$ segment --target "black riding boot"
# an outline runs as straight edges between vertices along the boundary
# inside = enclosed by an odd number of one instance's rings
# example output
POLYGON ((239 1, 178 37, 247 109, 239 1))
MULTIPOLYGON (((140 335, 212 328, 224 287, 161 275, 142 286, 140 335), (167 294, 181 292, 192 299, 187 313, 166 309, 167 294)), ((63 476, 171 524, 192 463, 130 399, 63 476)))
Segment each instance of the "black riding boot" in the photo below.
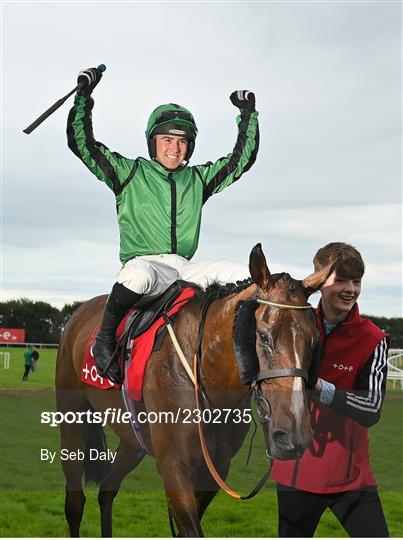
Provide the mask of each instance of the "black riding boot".
POLYGON ((126 312, 143 296, 130 290, 121 284, 115 283, 109 296, 105 308, 102 323, 93 347, 93 353, 95 361, 99 374, 118 384, 122 384, 122 377, 118 362, 118 358, 113 354, 116 347, 116 342, 115 335, 118 326, 126 312))

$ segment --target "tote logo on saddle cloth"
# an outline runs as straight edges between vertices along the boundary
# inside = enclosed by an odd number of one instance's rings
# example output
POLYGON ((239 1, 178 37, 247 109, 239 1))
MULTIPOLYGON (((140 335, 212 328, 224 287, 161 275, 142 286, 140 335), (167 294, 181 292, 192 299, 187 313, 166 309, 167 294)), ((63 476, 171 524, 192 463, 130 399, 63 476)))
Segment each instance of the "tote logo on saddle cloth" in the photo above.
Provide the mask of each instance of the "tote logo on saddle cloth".
POLYGON ((94 343, 96 334, 98 333, 99 325, 98 325, 95 332, 87 346, 86 351, 84 363, 81 372, 81 381, 93 386, 104 389, 108 389, 114 387, 119 389, 119 385, 112 382, 108 379, 100 376, 97 369, 92 352, 92 347, 94 343))
MULTIPOLYGON (((138 336, 135 340, 131 342, 131 360, 126 372, 127 379, 126 384, 129 395, 132 399, 139 400, 142 398, 142 388, 145 369, 148 360, 151 355, 156 337, 159 330, 166 324, 164 319, 161 315, 146 332, 138 336)), ((83 365, 81 372, 81 381, 101 389, 120 388, 120 386, 112 382, 108 379, 100 376, 97 370, 92 352, 92 350, 100 325, 97 325, 86 347, 83 365)), ((170 316, 178 312, 195 294, 195 290, 189 287, 182 290, 179 295, 172 304, 167 313, 170 316)), ((121 322, 116 333, 116 339, 119 340, 125 330, 126 322, 128 318, 134 310, 131 310, 121 322)))

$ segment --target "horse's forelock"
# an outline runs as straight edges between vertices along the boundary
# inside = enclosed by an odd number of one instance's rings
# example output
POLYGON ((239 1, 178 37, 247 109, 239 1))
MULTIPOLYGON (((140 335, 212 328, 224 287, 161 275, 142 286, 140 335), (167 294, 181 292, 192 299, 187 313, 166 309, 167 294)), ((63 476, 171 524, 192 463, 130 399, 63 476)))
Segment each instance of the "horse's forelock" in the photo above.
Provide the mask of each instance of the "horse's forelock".
POLYGON ((281 276, 281 280, 287 285, 290 290, 291 291, 295 291, 298 285, 298 282, 287 273, 282 273, 281 276))
POLYGON ((250 384, 254 379, 259 370, 259 363, 256 351, 256 321, 255 314, 258 304, 256 300, 239 301, 236 306, 234 323, 233 328, 233 340, 237 363, 240 379, 243 384, 250 384))
POLYGON ((295 292, 299 285, 300 285, 300 281, 296 280, 289 275, 289 274, 285 272, 277 274, 273 274, 271 277, 270 287, 272 290, 279 281, 282 284, 286 285, 286 286, 290 292, 295 292))

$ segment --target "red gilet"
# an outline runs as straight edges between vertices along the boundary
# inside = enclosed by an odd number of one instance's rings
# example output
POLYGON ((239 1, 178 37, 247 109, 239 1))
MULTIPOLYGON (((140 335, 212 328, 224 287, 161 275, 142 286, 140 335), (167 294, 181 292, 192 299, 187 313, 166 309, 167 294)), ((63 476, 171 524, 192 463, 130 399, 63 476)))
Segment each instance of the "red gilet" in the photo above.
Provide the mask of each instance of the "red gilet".
MULTIPOLYGON (((376 485, 376 479, 370 467, 368 429, 332 408, 333 401, 329 407, 315 400, 311 401, 311 412, 313 435, 313 442, 300 459, 291 461, 275 461, 272 471, 272 476, 278 483, 298 489, 315 493, 334 493, 376 485)), ((372 323, 369 319, 365 319, 360 316, 357 304, 353 308, 347 320, 339 325, 326 337, 324 333, 321 317, 321 303, 317 309, 317 326, 321 333, 322 349, 321 367, 319 377, 334 384, 337 390, 350 391, 354 389, 361 370, 370 358, 380 341, 385 337, 385 333, 372 323)))

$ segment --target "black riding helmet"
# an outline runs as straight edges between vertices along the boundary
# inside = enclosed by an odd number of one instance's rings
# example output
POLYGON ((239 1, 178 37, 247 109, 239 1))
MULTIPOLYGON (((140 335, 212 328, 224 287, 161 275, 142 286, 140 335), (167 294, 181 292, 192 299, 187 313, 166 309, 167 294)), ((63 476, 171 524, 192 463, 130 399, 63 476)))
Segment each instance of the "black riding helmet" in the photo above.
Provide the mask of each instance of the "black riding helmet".
POLYGON ((193 153, 195 145, 195 140, 198 130, 193 115, 185 108, 176 104, 170 103, 158 107, 152 112, 149 118, 145 134, 147 139, 148 151, 151 159, 156 159, 156 145, 154 135, 161 134, 167 134, 183 136, 188 140, 188 145, 185 160, 189 161, 193 153))

